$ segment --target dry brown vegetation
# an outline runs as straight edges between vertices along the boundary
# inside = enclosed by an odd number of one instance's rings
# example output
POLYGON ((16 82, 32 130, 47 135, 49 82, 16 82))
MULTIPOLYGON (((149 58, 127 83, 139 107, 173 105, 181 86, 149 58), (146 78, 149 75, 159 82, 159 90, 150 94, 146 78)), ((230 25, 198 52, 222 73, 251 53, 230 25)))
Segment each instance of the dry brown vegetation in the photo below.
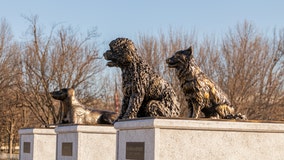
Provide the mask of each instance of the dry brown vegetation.
POLYGON ((85 36, 80 33, 71 27, 58 26, 54 26, 48 34, 44 33, 38 24, 38 18, 35 16, 26 18, 30 25, 27 30, 25 41, 20 43, 14 40, 9 26, 4 19, 1 23, 0 34, 1 39, 0 44, 0 114, 6 116, 1 116, 1 128, 0 146, 19 142, 15 137, 20 127, 30 127, 47 126, 51 124, 56 124, 62 120, 62 106, 54 101, 49 93, 55 89, 71 87, 77 89, 77 97, 82 99, 86 103, 100 96, 99 90, 104 87, 100 85, 94 86, 98 80, 98 75, 102 70, 101 60, 98 55, 98 50, 94 39, 97 37, 96 30, 89 31, 85 36))
POLYGON ((92 46, 87 43, 87 41, 97 36, 95 31, 90 32, 83 38, 70 27, 63 27, 57 30, 53 28, 48 36, 44 36, 37 24, 37 17, 27 19, 31 25, 28 30, 30 34, 28 41, 23 45, 22 70, 22 82, 20 82, 18 86, 21 90, 21 96, 24 102, 24 105, 30 109, 41 123, 45 125, 59 123, 62 118, 62 107, 54 106, 52 99, 49 93, 50 92, 57 88, 63 88, 72 87, 79 90, 84 88, 88 93, 88 88, 91 88, 92 80, 101 70, 101 66, 98 60, 98 54, 96 46, 92 46))
POLYGON ((184 97, 179 87, 179 83, 175 75, 173 70, 168 69, 166 64, 165 59, 177 51, 193 46, 194 50, 195 58, 203 71, 217 83, 228 95, 230 100, 236 108, 237 112, 246 114, 249 119, 260 120, 284 120, 284 34, 284 30, 274 30, 274 35, 266 36, 261 33, 251 24, 246 22, 239 24, 232 28, 219 41, 214 37, 205 37, 202 41, 198 41, 195 33, 193 32, 190 34, 178 31, 175 32, 171 30, 166 34, 162 33, 157 37, 141 35, 139 38, 138 49, 145 59, 155 68, 158 73, 163 75, 166 79, 170 81, 176 90, 185 107, 184 97))
MULTIPOLYGON (((100 58, 96 41, 97 36, 96 30, 92 30, 84 36, 74 28, 57 25, 53 26, 49 32, 43 31, 38 22, 38 18, 35 16, 26 18, 30 25, 27 29, 26 37, 20 42, 14 39, 10 27, 5 20, 1 20, 0 29, 0 115, 0 133, 0 145, 11 145, 18 142, 17 136, 17 130, 21 127, 44 126, 60 122, 62 118, 62 107, 51 99, 49 92, 59 88, 72 87, 76 89, 77 97, 85 104, 96 104, 96 108, 112 110, 113 95, 116 78, 118 73, 102 74, 104 60, 100 58)), ((180 90, 179 83, 173 70, 167 67, 165 60, 177 51, 193 46, 196 60, 206 74, 217 82, 226 93, 239 112, 247 115, 249 119, 262 120, 284 120, 284 30, 274 30, 273 34, 266 35, 258 31, 256 27, 246 21, 230 29, 219 39, 213 36, 204 37, 200 40, 195 32, 188 33, 183 31, 170 29, 165 32, 161 32, 156 36, 141 33, 136 44, 138 51, 156 71, 173 85, 184 107, 184 111, 186 116, 186 105, 183 94, 180 90)), ((121 85, 118 77, 118 87, 121 85)))

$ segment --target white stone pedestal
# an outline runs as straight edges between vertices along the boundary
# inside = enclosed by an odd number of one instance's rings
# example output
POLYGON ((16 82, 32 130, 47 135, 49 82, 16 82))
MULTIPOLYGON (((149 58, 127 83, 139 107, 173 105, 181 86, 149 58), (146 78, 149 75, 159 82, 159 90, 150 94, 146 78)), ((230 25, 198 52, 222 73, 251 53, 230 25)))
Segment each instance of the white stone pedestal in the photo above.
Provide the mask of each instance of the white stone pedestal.
POLYGON ((268 159, 279 160, 284 158, 284 123, 271 123, 247 121, 248 122, 242 122, 223 120, 214 120, 174 119, 139 119, 135 120, 122 121, 115 123, 114 127, 118 130, 117 135, 117 160, 133 159, 156 160, 163 160, 214 159, 218 160, 223 159, 237 160, 244 159, 256 160, 261 159, 268 159))
POLYGON ((21 129, 19 130, 20 140, 20 160, 55 160, 56 158, 56 134, 54 128, 28 128, 26 129, 21 129))
POLYGON ((115 160, 116 150, 116 131, 113 126, 107 126, 77 125, 69 125, 65 126, 58 126, 55 130, 57 134, 57 160, 115 160))

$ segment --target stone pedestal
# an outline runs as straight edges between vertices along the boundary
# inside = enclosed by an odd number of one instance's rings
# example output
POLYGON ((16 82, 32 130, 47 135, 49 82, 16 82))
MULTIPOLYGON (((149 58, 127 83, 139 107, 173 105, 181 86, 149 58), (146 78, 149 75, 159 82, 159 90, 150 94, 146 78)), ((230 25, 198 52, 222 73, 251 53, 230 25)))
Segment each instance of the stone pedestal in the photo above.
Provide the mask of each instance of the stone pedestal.
POLYGON ((117 159, 120 160, 130 159, 159 160, 171 160, 176 159, 180 160, 197 159, 228 159, 232 160, 247 159, 268 159, 279 160, 284 158, 284 123, 277 123, 255 122, 252 121, 242 122, 223 120, 210 120, 178 119, 138 119, 134 120, 122 121, 115 123, 115 127, 118 131, 117 134, 117 159))
POLYGON ((56 144, 57 152, 57 160, 90 160, 101 159, 114 160, 116 153, 116 131, 113 126, 103 126, 81 125, 68 125, 66 126, 58 126, 55 130, 57 134, 57 146, 56 144))
POLYGON ((20 160, 55 160, 56 158, 56 134, 54 128, 28 128, 26 129, 21 129, 19 130, 20 140, 20 160))

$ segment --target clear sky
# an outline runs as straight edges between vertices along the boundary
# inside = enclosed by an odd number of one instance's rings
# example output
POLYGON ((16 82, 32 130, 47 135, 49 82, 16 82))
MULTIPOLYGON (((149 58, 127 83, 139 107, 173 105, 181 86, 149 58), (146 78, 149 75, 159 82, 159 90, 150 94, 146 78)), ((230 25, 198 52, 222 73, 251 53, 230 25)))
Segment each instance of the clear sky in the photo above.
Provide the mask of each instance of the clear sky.
POLYGON ((97 27, 100 41, 105 42, 105 49, 110 41, 118 37, 127 37, 131 39, 136 39, 139 33, 155 34, 160 30, 167 30, 170 26, 174 28, 180 28, 186 31, 196 30, 200 34, 213 34, 217 35, 227 31, 229 27, 233 28, 236 24, 246 20, 253 23, 259 29, 266 31, 275 28, 284 28, 284 0, 99 0, 39 0, 7 0, 1 2, 0 9, 0 17, 6 19, 11 26, 16 38, 20 38, 26 30, 28 26, 28 22, 22 16, 39 15, 39 24, 44 25, 47 30, 51 28, 53 24, 61 23, 65 25, 71 25, 79 28, 83 32, 93 27, 97 27))

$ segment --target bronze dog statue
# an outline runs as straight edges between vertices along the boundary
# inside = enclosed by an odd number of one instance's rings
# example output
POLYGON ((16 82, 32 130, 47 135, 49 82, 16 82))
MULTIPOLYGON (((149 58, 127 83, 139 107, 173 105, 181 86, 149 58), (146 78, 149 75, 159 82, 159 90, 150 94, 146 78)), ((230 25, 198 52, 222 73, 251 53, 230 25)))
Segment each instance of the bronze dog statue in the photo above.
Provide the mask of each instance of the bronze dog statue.
POLYGON ((117 38, 109 44, 111 50, 107 50, 104 54, 104 58, 108 61, 107 66, 112 67, 119 67, 122 72, 122 88, 124 96, 123 98, 121 110, 118 120, 121 119, 130 119, 138 117, 155 117, 159 116, 166 117, 179 117, 181 113, 181 109, 176 94, 170 84, 167 82, 157 74, 154 71, 137 53, 137 50, 134 45, 132 41, 126 38, 117 38))
POLYGON ((59 100, 63 103, 64 111, 65 111, 64 116, 62 123, 83 124, 112 124, 117 117, 117 114, 114 112, 100 110, 90 109, 86 107, 77 100, 75 96, 75 90, 72 88, 63 88, 62 90, 56 91, 50 93, 51 95, 54 99, 59 100))
POLYGON ((197 118, 200 116, 200 112, 203 112, 206 118, 214 118, 218 119, 220 118, 227 119, 225 118, 233 119, 231 118, 238 119, 247 119, 243 115, 237 114, 239 115, 234 115, 234 109, 226 94, 222 91, 218 85, 213 82, 210 78, 203 73, 196 63, 193 57, 192 49, 191 47, 185 50, 177 51, 172 57, 167 59, 166 62, 169 68, 175 68, 176 74, 180 82, 181 87, 185 95, 186 100, 188 104, 190 116, 189 117, 193 118, 197 118))

